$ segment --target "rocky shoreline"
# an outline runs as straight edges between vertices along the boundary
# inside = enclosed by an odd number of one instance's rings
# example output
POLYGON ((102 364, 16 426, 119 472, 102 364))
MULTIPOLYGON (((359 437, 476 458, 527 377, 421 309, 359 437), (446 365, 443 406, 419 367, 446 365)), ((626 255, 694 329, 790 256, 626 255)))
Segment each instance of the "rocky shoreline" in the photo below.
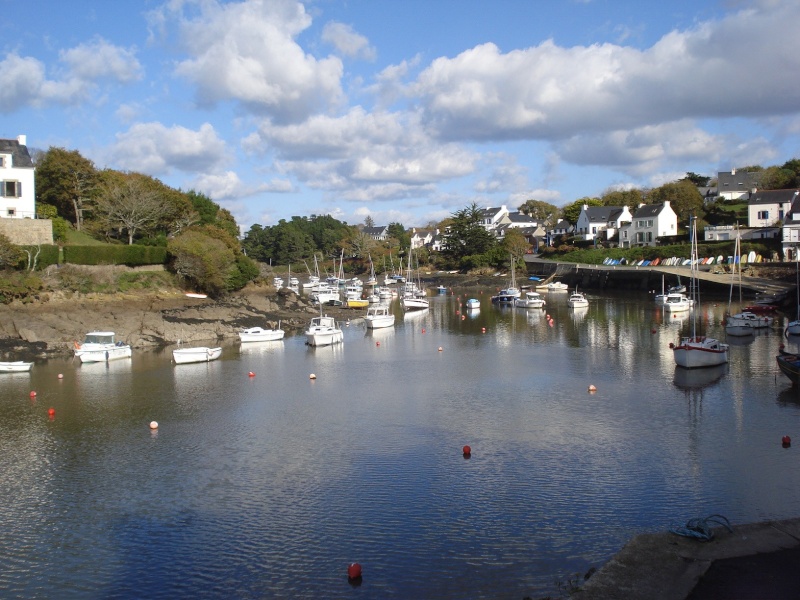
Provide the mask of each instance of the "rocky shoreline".
MULTIPOLYGON (((75 341, 81 341, 88 331, 111 331, 134 348, 161 347, 179 343, 212 344, 235 339, 240 328, 257 326, 273 328, 279 326, 290 334, 301 332, 320 308, 312 305, 309 298, 286 289, 277 290, 255 286, 220 299, 190 298, 178 292, 160 292, 129 294, 74 294, 52 293, 36 302, 0 305, 0 360, 30 360, 71 354, 75 341)), ((426 277, 425 285, 454 287, 497 286, 497 278, 448 275, 426 277)), ((365 310, 326 306, 323 311, 341 321, 354 320, 363 317, 365 310)))

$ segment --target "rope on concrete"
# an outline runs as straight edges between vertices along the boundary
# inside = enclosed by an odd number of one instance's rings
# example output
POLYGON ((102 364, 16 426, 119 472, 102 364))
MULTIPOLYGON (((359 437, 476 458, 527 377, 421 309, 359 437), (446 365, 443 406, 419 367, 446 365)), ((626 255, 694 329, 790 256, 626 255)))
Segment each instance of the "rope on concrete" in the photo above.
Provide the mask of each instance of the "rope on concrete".
POLYGON ((714 514, 707 517, 690 519, 684 527, 672 527, 669 531, 674 534, 692 538, 701 541, 711 541, 714 537, 710 522, 725 527, 729 532, 734 533, 727 518, 721 515, 714 514))

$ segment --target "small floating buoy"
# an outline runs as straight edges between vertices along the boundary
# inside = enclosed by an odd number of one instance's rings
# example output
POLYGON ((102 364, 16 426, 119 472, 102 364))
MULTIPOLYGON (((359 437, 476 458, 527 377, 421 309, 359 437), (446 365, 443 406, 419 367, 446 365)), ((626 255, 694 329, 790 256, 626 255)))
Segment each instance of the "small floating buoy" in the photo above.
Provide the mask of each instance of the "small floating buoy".
POLYGON ((358 563, 352 563, 347 567, 348 580, 356 580, 362 578, 362 566, 358 563))
POLYGON ((63 379, 63 374, 59 373, 58 375, 58 379, 63 379))
POLYGON ((456 310, 456 314, 459 315, 460 313, 460 311, 458 310, 456 310))
POLYGON ((158 422, 156 421, 151 421, 149 424, 149 428, 152 430, 158 429, 158 422))
POLYGON ((53 408, 49 408, 48 411, 48 415, 52 417, 53 416, 55 415, 55 409, 53 408))
POLYGON ((656 328, 652 328, 651 331, 652 334, 655 334, 657 332, 656 328))
POLYGON ((31 391, 29 395, 30 395, 31 398, 33 398, 37 396, 37 393, 35 391, 31 391))
POLYGON ((248 373, 248 377, 255 377, 255 373, 251 371, 248 373))
POLYGON ((314 380, 316 379, 316 375, 313 373, 312 373, 309 375, 309 379, 314 380))
POLYGON ((590 386, 589 384, 588 391, 589 393, 593 393, 597 391, 597 389, 595 385, 591 384, 590 386))
POLYGON ((486 328, 484 327, 481 328, 482 333, 485 333, 486 332, 486 328))
POLYGON ((426 332, 425 328, 422 328, 421 332, 424 334, 426 332))
POLYGON ((790 436, 786 435, 782 437, 782 447, 787 448, 791 446, 791 440, 790 436))
POLYGON ((438 346, 438 352, 442 352, 443 350, 444 349, 440 346, 439 348, 438 346))
POLYGON ((376 346, 380 347, 378 346, 380 346, 380 341, 378 341, 376 342, 376 346))
POLYGON ((471 454, 471 448, 469 445, 465 445, 464 447, 463 445, 462 452, 464 457, 469 457, 471 454))
POLYGON ((465 315, 461 315, 461 320, 465 320, 465 315))
POLYGON ((546 314, 546 318, 548 321, 551 320, 551 316, 548 314, 546 314))

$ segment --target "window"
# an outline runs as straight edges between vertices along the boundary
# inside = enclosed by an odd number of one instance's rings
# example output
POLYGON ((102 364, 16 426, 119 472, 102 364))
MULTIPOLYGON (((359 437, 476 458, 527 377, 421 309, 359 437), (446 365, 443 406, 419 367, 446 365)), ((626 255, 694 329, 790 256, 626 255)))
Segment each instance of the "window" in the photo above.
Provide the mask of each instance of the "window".
POLYGON ((3 181, 0 187, 0 195, 4 197, 21 197, 21 182, 15 181, 3 181))
POLYGON ((15 215, 15 208, 8 208, 7 211, 7 216, 10 217, 16 216, 15 215))
POLYGON ((769 218, 769 211, 758 211, 757 216, 758 220, 768 220, 769 218))
POLYGON ((647 226, 649 227, 653 227, 654 221, 651 219, 647 221, 647 226))
POLYGON ((0 156, 0 168, 4 167, 5 165, 5 158, 4 156, 0 156))
POLYGON ((651 231, 648 231, 646 234, 646 240, 648 243, 653 241, 653 235, 651 231))

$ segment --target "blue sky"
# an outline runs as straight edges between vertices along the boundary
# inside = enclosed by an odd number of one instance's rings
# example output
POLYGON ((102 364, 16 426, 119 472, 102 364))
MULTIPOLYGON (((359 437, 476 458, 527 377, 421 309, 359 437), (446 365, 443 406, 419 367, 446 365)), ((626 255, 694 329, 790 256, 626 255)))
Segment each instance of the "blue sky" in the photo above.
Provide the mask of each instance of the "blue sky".
POLYGON ((378 225, 398 220, 409 228, 437 221, 468 204, 517 207, 530 197, 560 205, 613 188, 657 186, 691 171, 708 175, 737 166, 781 164, 800 155, 800 4, 794 0, 675 0, 661 3, 600 0, 407 0, 403 2, 380 0, 180 0, 129 2, 0 0, 3 47, 0 56, 0 138, 26 134, 30 148, 57 146, 78 150, 98 166, 148 173, 173 186, 201 191, 232 212, 241 226, 270 225, 294 215, 329 214, 355 225, 370 215, 378 225))

